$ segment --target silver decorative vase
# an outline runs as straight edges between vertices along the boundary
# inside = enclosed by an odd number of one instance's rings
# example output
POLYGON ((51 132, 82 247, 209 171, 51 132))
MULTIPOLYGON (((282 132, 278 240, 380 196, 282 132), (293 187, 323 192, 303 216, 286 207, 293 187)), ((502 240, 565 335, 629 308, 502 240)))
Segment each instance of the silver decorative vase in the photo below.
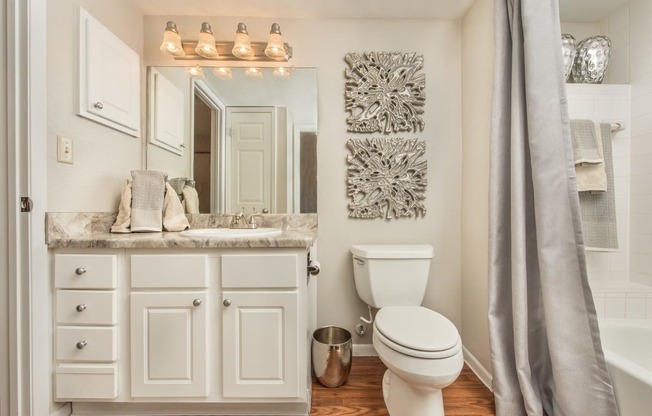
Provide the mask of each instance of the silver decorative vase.
POLYGON ((564 80, 568 80, 571 73, 576 54, 576 43, 575 39, 572 35, 568 34, 562 34, 562 51, 564 66, 564 80))
POLYGON ((572 70, 573 78, 576 83, 581 83, 600 84, 604 77, 609 62, 611 45, 611 41, 607 36, 597 35, 583 40, 578 44, 574 64, 572 70))

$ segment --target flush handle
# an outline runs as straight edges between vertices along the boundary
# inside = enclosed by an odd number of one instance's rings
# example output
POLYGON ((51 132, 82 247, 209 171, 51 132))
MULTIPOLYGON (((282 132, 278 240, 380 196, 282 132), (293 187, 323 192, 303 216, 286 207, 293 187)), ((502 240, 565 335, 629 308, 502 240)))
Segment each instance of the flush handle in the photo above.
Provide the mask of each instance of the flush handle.
POLYGON ((358 265, 362 266, 366 264, 364 260, 360 259, 361 258, 354 257, 354 259, 358 265))

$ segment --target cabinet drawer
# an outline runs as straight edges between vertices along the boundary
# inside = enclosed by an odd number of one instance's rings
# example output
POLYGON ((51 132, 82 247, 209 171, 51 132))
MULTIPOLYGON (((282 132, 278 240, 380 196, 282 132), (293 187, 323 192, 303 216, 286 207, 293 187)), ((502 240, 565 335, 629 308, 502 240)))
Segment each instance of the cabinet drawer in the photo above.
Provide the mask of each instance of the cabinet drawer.
POLYGON ((131 288, 204 288, 208 287, 207 256, 203 255, 131 255, 131 288))
POLYGON ((57 254, 55 257, 55 288, 80 289, 112 289, 117 287, 117 255, 105 255, 57 254))
POLYGON ((62 365, 57 367, 55 377, 55 400, 88 399, 116 399, 118 392, 118 384, 117 369, 112 366, 101 367, 99 366, 84 366, 62 365))
POLYGON ((93 291, 71 290, 58 290, 56 296, 56 318, 57 324, 72 325, 115 325, 117 322, 117 296, 115 291, 93 291))
POLYGON ((65 327, 61 326, 57 328, 56 345, 56 357, 58 360, 67 361, 88 362, 92 361, 99 362, 114 362, 117 358, 117 332, 115 327, 106 328, 86 327, 65 327))
POLYGON ((298 258, 296 254, 285 254, 281 255, 222 255, 222 288, 284 288, 297 287, 298 281, 298 258))

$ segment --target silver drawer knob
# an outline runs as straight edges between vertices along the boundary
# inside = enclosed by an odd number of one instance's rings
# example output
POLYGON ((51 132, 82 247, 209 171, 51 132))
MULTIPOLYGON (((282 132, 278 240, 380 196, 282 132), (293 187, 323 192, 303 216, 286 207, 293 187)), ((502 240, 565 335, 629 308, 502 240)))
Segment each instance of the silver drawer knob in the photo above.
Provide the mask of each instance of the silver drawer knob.
POLYGON ((231 306, 232 302, 230 299, 225 299, 223 302, 223 304, 226 308, 227 307, 231 306))
POLYGON ((78 276, 80 276, 86 273, 86 268, 80 267, 76 269, 75 272, 78 276))
POLYGON ((82 350, 80 349, 84 349, 87 345, 87 341, 81 341, 76 344, 76 348, 82 350))
POLYGON ((103 109, 103 103, 101 102, 96 102, 93 104, 94 108, 95 108, 99 110, 103 109))
POLYGON ((202 304, 202 300, 200 299, 194 299, 193 304, 196 307, 200 306, 202 304))
POLYGON ((78 312, 83 312, 87 307, 87 305, 85 304, 80 304, 76 306, 77 313, 78 312))

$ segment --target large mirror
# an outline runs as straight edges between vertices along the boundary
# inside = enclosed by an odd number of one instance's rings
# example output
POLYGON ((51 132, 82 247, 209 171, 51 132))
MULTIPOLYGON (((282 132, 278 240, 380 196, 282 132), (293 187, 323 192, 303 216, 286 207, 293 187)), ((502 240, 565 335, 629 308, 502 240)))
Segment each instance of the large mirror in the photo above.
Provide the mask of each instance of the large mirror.
MULTIPOLYGON (((292 68, 288 75, 272 68, 262 68, 260 74, 245 74, 245 68, 232 68, 226 75, 210 68, 203 68, 203 77, 193 77, 184 67, 149 67, 148 72, 148 95, 147 169, 165 171, 181 199, 193 193, 183 192, 184 186, 194 187, 198 196, 198 213, 238 212, 303 213, 315 213, 317 206, 316 148, 317 130, 317 77, 315 68, 292 68)), ((194 204, 188 203, 190 213, 194 204)))

